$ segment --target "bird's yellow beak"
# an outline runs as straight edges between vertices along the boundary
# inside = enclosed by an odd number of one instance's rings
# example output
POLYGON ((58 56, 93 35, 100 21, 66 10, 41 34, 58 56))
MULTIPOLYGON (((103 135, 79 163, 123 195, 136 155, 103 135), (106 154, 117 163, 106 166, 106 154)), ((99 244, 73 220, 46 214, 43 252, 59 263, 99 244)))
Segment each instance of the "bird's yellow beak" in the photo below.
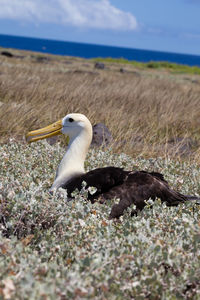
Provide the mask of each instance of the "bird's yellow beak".
POLYGON ((48 138, 53 136, 62 134, 62 120, 60 120, 50 125, 40 129, 33 131, 28 132, 26 136, 26 139, 28 143, 34 142, 43 139, 48 138))

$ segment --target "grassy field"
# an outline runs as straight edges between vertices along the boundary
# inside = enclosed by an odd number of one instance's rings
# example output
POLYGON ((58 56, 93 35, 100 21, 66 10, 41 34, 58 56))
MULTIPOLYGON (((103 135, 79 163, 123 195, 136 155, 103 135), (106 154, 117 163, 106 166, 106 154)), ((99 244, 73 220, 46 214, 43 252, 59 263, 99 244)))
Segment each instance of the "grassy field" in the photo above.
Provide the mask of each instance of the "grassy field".
POLYGON ((111 199, 104 205, 92 204, 87 201, 87 191, 84 187, 80 193, 75 192, 75 200, 68 202, 66 192, 61 189, 54 195, 49 194, 48 190, 54 179, 56 168, 65 151, 64 140, 51 146, 45 141, 27 145, 24 140, 24 135, 27 131, 44 126, 59 119, 69 112, 78 112, 86 114, 93 123, 104 122, 113 134, 114 141, 110 148, 102 149, 90 149, 85 164, 87 170, 110 165, 122 167, 128 170, 145 170, 162 172, 172 187, 185 194, 200 195, 200 76, 185 67, 181 72, 175 72, 179 67, 155 67, 119 61, 105 61, 105 69, 101 70, 94 68, 95 61, 77 58, 61 57, 14 50, 10 50, 15 56, 10 58, 0 55, 0 225, 0 299, 23 299, 58 299, 62 300, 75 299, 108 299, 119 300, 123 299, 150 300, 200 299, 200 206, 193 203, 186 203, 177 207, 165 207, 158 198, 151 209, 151 199, 144 210, 135 217, 130 216, 131 207, 118 221, 108 219, 111 207, 119 199, 111 199))
POLYGON ((25 52, 12 51, 17 56, 11 58, 0 56, 1 71, 0 76, 0 125, 1 141, 5 142, 10 136, 21 140, 27 131, 43 126, 60 118, 71 112, 79 112, 85 114, 93 123, 104 122, 110 130, 114 138, 114 143, 113 147, 115 151, 128 153, 133 157, 142 156, 151 157, 182 154, 183 151, 178 148, 185 148, 190 159, 200 160, 200 153, 199 149, 200 141, 200 75, 186 73, 189 67, 185 67, 185 73, 179 74, 174 74, 176 64, 171 72, 171 68, 150 68, 146 65, 138 67, 131 63, 105 62, 105 70, 94 69, 94 60, 84 60, 79 58, 61 57, 25 52))

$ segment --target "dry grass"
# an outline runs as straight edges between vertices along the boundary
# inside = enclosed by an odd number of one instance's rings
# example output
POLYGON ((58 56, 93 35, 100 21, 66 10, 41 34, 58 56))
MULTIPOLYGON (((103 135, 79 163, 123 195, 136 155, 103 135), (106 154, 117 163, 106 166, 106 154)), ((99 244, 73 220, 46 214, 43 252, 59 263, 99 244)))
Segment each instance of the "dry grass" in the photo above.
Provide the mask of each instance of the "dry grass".
POLYGON ((200 151, 198 147, 200 139, 200 75, 173 75, 166 71, 152 70, 138 70, 134 67, 115 63, 106 63, 106 70, 94 70, 94 62, 75 58, 48 56, 49 60, 42 62, 38 60, 39 55, 28 52, 19 52, 25 58, 14 58, 0 57, 0 130, 1 136, 0 141, 5 142, 10 135, 21 139, 27 131, 35 129, 55 121, 70 112, 79 112, 87 115, 93 124, 100 122, 104 122, 112 132, 115 140, 114 147, 115 151, 123 151, 134 156, 138 154, 148 156, 175 154, 178 144, 168 143, 171 139, 180 138, 191 138, 192 144, 189 157, 200 161, 200 151), (127 72, 119 73, 121 67, 125 68, 127 72))

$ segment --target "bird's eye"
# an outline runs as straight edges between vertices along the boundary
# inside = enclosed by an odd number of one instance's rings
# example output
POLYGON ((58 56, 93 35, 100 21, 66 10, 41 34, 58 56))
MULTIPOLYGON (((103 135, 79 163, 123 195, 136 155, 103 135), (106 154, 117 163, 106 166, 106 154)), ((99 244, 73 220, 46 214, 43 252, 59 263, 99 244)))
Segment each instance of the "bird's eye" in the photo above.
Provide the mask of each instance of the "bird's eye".
POLYGON ((75 120, 73 118, 69 118, 69 122, 73 122, 75 120))

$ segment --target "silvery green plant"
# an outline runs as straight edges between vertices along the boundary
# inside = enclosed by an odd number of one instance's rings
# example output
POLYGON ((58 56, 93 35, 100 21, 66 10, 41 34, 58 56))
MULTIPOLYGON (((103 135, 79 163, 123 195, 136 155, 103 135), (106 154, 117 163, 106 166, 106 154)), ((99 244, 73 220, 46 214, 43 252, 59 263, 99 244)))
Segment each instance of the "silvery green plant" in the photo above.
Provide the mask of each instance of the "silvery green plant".
MULTIPOLYGON (((135 217, 130 216, 131 208, 118 220, 107 220, 112 206, 119 199, 112 199, 102 206, 98 203, 92 204, 86 200, 87 194, 94 192, 93 186, 86 190, 84 182, 81 192, 74 191, 74 200, 68 201, 66 190, 60 189, 55 194, 51 195, 48 190, 54 178, 56 168, 65 150, 59 144, 51 146, 45 141, 29 146, 13 141, 0 147, 1 166, 0 174, 0 299, 142 299, 199 299, 200 289, 200 207, 193 203, 186 203, 177 207, 168 207, 158 199, 153 204, 151 199, 147 201, 147 207, 135 217)), ((112 148, 105 151, 93 149, 87 154, 86 169, 90 170, 97 167, 112 165, 123 167, 128 170, 142 169, 162 172, 173 187, 187 194, 200 194, 200 167, 194 164, 166 159, 149 159, 139 158, 134 160, 124 154, 118 155, 112 153, 112 148)))

